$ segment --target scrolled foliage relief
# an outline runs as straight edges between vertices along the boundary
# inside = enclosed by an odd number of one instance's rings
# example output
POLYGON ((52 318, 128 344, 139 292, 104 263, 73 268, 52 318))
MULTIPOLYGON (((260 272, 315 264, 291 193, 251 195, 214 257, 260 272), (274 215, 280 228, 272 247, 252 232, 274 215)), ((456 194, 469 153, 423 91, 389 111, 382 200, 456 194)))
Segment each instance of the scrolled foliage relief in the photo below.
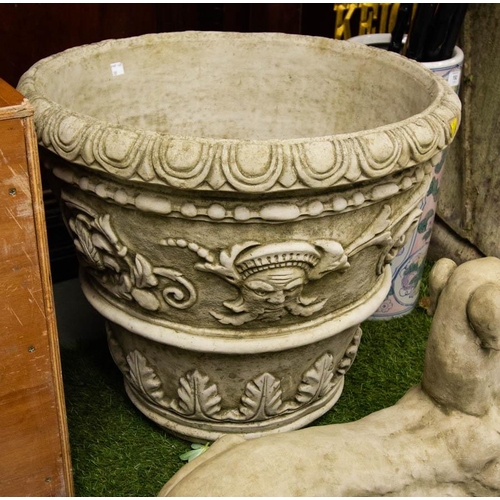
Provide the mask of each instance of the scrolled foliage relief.
POLYGON ((114 229, 109 214, 100 214, 76 198, 63 191, 62 196, 69 211, 68 224, 72 233, 75 246, 82 257, 81 261, 91 276, 106 290, 119 299, 134 302, 147 311, 159 311, 163 302, 176 309, 187 309, 197 301, 197 293, 192 283, 180 272, 172 268, 156 267, 143 255, 133 251, 124 244, 114 229))

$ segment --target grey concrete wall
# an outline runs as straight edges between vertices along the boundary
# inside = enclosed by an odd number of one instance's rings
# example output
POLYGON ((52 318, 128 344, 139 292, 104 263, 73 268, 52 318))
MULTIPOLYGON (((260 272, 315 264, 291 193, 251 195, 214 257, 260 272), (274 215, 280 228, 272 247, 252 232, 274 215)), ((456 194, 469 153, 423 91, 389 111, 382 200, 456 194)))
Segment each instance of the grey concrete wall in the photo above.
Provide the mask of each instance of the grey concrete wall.
POLYGON ((460 44, 465 54, 464 71, 460 96, 463 104, 462 124, 447 160, 445 174, 441 185, 438 215, 457 235, 468 240, 483 254, 500 257, 500 4, 470 4, 463 26, 460 44))

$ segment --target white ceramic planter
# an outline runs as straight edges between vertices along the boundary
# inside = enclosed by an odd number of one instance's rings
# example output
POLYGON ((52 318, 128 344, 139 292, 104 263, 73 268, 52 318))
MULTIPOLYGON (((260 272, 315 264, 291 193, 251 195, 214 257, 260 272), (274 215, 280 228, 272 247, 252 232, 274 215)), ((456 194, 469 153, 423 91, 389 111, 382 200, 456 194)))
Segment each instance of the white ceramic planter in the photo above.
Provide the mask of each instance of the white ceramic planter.
POLYGON ((428 188, 433 164, 453 138, 459 121, 460 105, 457 97, 442 81, 420 65, 391 54, 344 42, 279 34, 245 34, 188 32, 110 41, 72 49, 39 62, 24 75, 18 87, 33 103, 40 143, 51 152, 45 161, 57 180, 67 222, 81 258, 83 290, 92 304, 107 318, 111 353, 124 375, 127 391, 136 406, 162 427, 193 440, 213 439, 224 433, 238 432, 254 436, 302 427, 329 409, 341 394, 344 375, 354 359, 361 335, 359 323, 375 312, 390 289, 390 262, 420 214, 418 207, 428 188))
MULTIPOLYGON (((408 314, 413 310, 418 301, 421 279, 431 237, 434 219, 436 214, 440 183, 443 174, 447 151, 443 151, 441 159, 434 167, 433 176, 428 192, 420 206, 422 213, 419 221, 413 233, 409 235, 405 244, 391 263, 392 283, 390 292, 380 307, 370 319, 376 320, 381 319, 386 320, 408 314)), ((441 61, 420 63, 437 75, 445 79, 458 95, 464 58, 463 52, 459 47, 455 47, 451 58, 441 61)), ((381 33, 357 36, 350 38, 349 41, 378 47, 382 50, 387 49, 391 39, 391 34, 381 33)))

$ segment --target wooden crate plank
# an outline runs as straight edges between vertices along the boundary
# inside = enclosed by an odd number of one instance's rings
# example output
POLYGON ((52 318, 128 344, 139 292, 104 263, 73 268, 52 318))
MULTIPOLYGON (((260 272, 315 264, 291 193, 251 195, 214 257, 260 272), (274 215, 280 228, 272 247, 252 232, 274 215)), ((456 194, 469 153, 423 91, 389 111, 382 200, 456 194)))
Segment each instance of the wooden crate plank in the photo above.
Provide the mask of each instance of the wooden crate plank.
POLYGON ((48 263, 47 248, 36 142, 30 107, 15 90, 10 91, 1 83, 0 88, 2 111, 0 122, 0 229, 2 236, 0 247, 0 285, 2 292, 0 323, 0 473, 0 496, 67 496, 73 494, 69 449, 54 310, 48 263))

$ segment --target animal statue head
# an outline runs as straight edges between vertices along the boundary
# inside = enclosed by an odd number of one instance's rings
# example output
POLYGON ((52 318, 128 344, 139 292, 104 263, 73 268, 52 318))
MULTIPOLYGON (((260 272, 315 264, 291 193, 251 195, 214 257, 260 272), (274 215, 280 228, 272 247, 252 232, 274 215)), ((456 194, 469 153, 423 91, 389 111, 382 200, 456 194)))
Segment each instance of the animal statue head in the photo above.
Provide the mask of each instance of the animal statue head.
POLYGON ((422 384, 427 393, 442 404, 473 415, 483 415, 500 396, 500 367, 497 360, 500 349, 500 260, 493 256, 464 263, 459 266, 449 259, 441 259, 434 266, 430 274, 429 281, 431 303, 429 312, 434 316, 427 347, 425 369, 422 384))

